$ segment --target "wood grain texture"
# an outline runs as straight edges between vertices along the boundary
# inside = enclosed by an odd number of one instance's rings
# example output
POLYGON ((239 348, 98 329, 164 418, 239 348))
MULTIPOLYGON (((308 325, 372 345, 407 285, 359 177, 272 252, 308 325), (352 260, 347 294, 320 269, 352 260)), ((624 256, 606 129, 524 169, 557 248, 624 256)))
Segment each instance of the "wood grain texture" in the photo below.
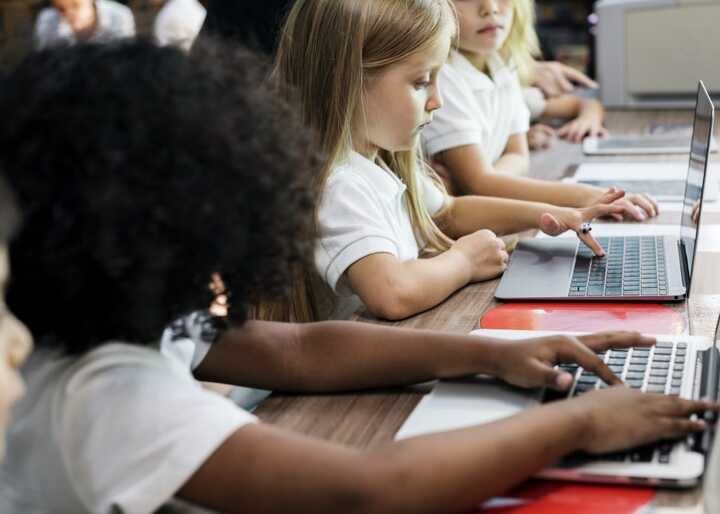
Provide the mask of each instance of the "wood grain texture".
MULTIPOLYGON (((274 394, 255 411, 261 420, 304 434, 359 448, 365 448, 390 443, 394 435, 430 386, 357 394, 305 396, 274 394)), ((466 333, 475 328, 482 314, 497 305, 493 296, 498 280, 468 286, 457 292, 441 305, 401 322, 391 323, 380 321, 365 313, 358 313, 358 321, 423 329, 433 329, 456 333, 466 333)), ((579 162, 642 161, 684 160, 679 156, 605 157, 591 159, 583 155, 580 146, 559 141, 549 150, 533 154, 531 161, 532 176, 545 179, 558 179, 573 171, 579 162)), ((607 125, 613 133, 646 133, 651 123, 691 123, 693 117, 689 111, 654 112, 650 111, 617 111, 608 113, 607 125)), ((712 337, 720 308, 720 289, 713 294, 694 295, 688 302, 670 305, 673 309, 687 317, 690 334, 712 337)), ((668 491, 659 493, 653 505, 670 509, 661 512, 678 513, 698 512, 702 492, 699 488, 691 491, 668 491)), ((654 223, 678 223, 680 214, 663 213, 654 223)), ((705 263, 705 269, 698 268, 696 278, 701 281, 705 275, 714 272, 712 263, 705 263)), ((720 223, 720 215, 714 214, 704 218, 704 223, 720 223)))

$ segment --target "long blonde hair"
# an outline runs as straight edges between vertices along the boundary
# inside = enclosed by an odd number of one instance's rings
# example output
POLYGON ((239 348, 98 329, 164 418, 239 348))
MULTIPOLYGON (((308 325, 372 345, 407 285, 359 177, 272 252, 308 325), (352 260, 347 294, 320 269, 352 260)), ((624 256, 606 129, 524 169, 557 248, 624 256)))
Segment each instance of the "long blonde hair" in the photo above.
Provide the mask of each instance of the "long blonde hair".
POLYGON ((520 80, 523 85, 530 85, 535 59, 541 56, 539 41, 535 27, 536 21, 535 4, 534 0, 512 0, 514 13, 512 26, 509 34, 501 49, 500 53, 504 60, 516 66, 520 80))
MULTIPOLYGON (((353 148, 352 131, 353 116, 362 106, 363 94, 370 80, 389 66, 400 62, 417 53, 433 47, 449 27, 454 28, 456 22, 450 0, 297 0, 289 14, 281 36, 274 76, 281 88, 298 102, 305 121, 310 129, 316 131, 320 146, 327 158, 327 165, 317 179, 317 186, 322 190, 332 170, 347 157, 353 148)), ((438 184, 442 183, 423 162, 419 141, 411 150, 398 152, 380 151, 377 157, 406 184, 405 200, 417 238, 431 251, 444 251, 453 243, 434 222, 425 205, 417 173, 426 173, 438 184)))

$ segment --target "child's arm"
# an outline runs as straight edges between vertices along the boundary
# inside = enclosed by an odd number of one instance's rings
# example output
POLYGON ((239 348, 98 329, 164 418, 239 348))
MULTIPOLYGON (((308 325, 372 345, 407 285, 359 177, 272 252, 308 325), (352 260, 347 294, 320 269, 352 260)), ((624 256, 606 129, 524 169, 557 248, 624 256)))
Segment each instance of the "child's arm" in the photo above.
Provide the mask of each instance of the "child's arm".
MULTIPOLYGON (((581 224, 597 217, 619 212, 619 207, 607 204, 579 210, 507 199, 469 196, 452 199, 435 219, 446 234, 457 240, 449 250, 435 257, 403 261, 388 253, 371 254, 353 263, 345 273, 352 289, 375 316, 393 320, 402 319, 436 306, 457 290, 470 283, 495 278, 506 269, 508 258, 504 245, 489 229, 501 234, 514 233, 529 229, 538 228, 551 235, 557 235, 572 229, 598 255, 602 255, 602 250, 590 233, 582 233, 581 224)), ((616 198, 623 193, 615 193, 616 198)))
POLYGON ((526 135, 523 133, 510 136, 506 147, 501 157, 497 161, 494 168, 496 172, 511 174, 525 174, 528 170, 530 161, 529 158, 530 153, 526 135))
POLYGON ((504 243, 488 230, 480 230, 457 240, 450 250, 433 257, 402 261, 393 255, 381 253, 369 255, 356 262, 345 272, 352 289, 361 299, 370 312, 381 318, 395 320, 405 318, 436 306, 452 294, 469 283, 495 278, 505 270, 509 258, 504 243))
POLYGON ((330 322, 295 324, 254 321, 228 332, 214 345, 195 371, 199 380, 297 392, 325 392, 405 385, 436 379, 459 377, 482 373, 496 376, 512 384, 525 387, 547 386, 564 391, 570 385, 571 377, 552 368, 554 362, 578 362, 585 368, 595 372, 607 382, 612 385, 621 383, 594 352, 616 345, 649 346, 655 341, 635 333, 607 333, 578 337, 555 336, 516 341, 508 341, 465 335, 455 335, 432 331, 404 329, 354 322, 330 322))
MULTIPOLYGON (((463 193, 546 203, 566 207, 587 207, 599 203, 607 192, 603 189, 580 184, 572 184, 499 174, 487 159, 480 145, 466 145, 442 152, 434 157, 447 169, 453 181, 463 193)), ((616 202, 622 209, 620 213, 625 217, 639 221, 645 220, 647 216, 655 216, 658 211, 657 205, 651 198, 641 194, 632 194, 616 202)))
MULTIPOLYGON (((207 508, 227 512, 281 513, 290 510, 324 513, 418 512, 425 513, 468 511, 490 497, 500 493, 571 451, 608 452, 662 438, 676 437, 705 428, 704 423, 687 419, 690 414, 718 408, 708 404, 614 387, 571 400, 532 409, 515 416, 483 426, 415 438, 367 451, 346 448, 261 425, 247 426, 232 434, 178 492, 180 497, 207 508)), ((303 384, 315 383, 319 389, 380 384, 391 385, 441 376, 453 376, 514 368, 521 362, 515 377, 528 376, 537 384, 557 383, 549 366, 558 359, 574 361, 576 357, 560 353, 567 349, 588 363, 600 361, 593 353, 611 347, 653 343, 635 334, 607 334, 584 337, 585 348, 572 338, 554 338, 509 342, 349 323, 328 323, 300 326, 252 323, 248 330, 230 331, 211 351, 206 360, 216 353, 213 367, 203 361, 201 369, 238 364, 241 373, 301 376, 303 384), (268 368, 263 346, 272 346, 278 364, 268 368), (536 368, 532 373, 532 360, 523 354, 532 353, 536 368), (292 336, 282 330, 296 331, 292 336)), ((223 373, 208 378, 227 379, 223 373)), ((605 368, 594 367, 601 375, 605 368)))
POLYGON ((575 209, 534 202, 475 196, 450 197, 449 205, 437 216, 436 221, 446 234, 454 239, 477 230, 481 227, 486 227, 501 235, 520 232, 531 229, 539 229, 549 235, 556 236, 572 229, 584 243, 598 255, 603 255, 602 249, 590 233, 582 233, 582 224, 599 217, 620 214, 622 207, 613 203, 624 195, 621 191, 608 194, 607 201, 592 207, 581 209, 575 209))

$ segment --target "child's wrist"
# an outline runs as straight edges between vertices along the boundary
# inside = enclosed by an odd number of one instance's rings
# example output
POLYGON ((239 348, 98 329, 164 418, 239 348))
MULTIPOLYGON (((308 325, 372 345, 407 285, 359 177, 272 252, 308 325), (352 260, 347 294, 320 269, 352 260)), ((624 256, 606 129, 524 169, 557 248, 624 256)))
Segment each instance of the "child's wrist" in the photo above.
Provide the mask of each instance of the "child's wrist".
POLYGON ((453 262, 459 278, 463 286, 472 282, 473 270, 471 259, 460 249, 454 246, 445 252, 445 256, 453 262))

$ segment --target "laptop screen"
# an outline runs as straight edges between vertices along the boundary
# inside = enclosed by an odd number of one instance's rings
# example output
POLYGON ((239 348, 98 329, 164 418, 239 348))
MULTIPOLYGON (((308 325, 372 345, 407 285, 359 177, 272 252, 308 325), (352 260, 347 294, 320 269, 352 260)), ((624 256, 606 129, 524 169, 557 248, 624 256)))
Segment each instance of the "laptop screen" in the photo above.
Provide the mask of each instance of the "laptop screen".
POLYGON ((704 85, 701 81, 698 86, 698 94, 692 136, 688 170, 681 225, 681 238, 683 242, 689 277, 691 277, 694 261, 698 227, 700 222, 701 203, 704 187, 710 144, 712 136, 714 120, 714 105, 704 85))

